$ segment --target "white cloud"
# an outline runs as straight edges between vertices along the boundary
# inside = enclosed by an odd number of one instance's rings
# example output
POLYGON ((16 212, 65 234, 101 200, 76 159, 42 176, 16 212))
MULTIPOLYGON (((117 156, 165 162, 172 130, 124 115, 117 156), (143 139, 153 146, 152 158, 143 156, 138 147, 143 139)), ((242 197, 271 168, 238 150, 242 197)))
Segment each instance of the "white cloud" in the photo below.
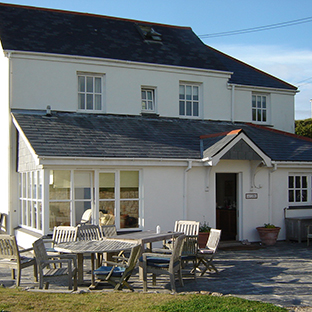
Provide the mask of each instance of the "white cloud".
POLYGON ((290 49, 289 47, 273 45, 243 45, 224 45, 212 46, 223 52, 236 58, 255 67, 279 78, 298 87, 300 92, 296 96, 296 108, 295 106, 296 119, 303 119, 311 117, 311 106, 310 99, 312 99, 312 51, 307 49, 302 50, 298 49, 290 49), (311 81, 307 79, 311 77, 311 81))

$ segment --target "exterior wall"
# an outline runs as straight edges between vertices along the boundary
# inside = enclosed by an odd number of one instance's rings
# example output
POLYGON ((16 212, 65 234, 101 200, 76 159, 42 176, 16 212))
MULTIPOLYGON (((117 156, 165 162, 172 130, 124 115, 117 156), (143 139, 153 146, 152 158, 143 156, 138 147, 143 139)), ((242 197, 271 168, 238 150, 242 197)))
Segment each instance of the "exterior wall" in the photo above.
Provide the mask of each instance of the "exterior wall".
POLYGON ((19 138, 18 157, 18 171, 21 172, 31 171, 36 169, 36 164, 34 160, 33 156, 30 152, 24 140, 20 137, 19 138))
POLYGON ((0 142, 1 146, 1 168, 0 191, 1 203, 0 212, 7 214, 9 213, 9 185, 10 177, 9 179, 10 164, 9 151, 10 153, 9 144, 9 125, 10 121, 9 100, 9 78, 8 74, 9 70, 9 63, 7 58, 0 52, 0 101, 1 105, 0 110, 0 124, 1 138, 0 142))
MULTIPOLYGON (((37 56, 37 60, 30 55, 12 54, 12 90, 20 90, 12 94, 12 108, 45 110, 48 104, 53 110, 77 112, 77 72, 103 74, 104 79, 103 113, 137 115, 141 113, 141 86, 156 87, 156 111, 160 116, 173 117, 179 117, 179 82, 198 83, 201 87, 200 95, 203 105, 200 111, 200 118, 215 120, 231 120, 231 102, 232 98, 231 89, 227 86, 228 74, 163 66, 143 65, 114 61, 80 59, 67 57, 37 56)), ((294 132, 294 98, 292 93, 284 94, 262 89, 257 92, 262 91, 270 95, 270 117, 268 124, 282 130, 294 132)), ((251 100, 252 88, 236 87, 234 98, 234 121, 251 122, 251 100)))

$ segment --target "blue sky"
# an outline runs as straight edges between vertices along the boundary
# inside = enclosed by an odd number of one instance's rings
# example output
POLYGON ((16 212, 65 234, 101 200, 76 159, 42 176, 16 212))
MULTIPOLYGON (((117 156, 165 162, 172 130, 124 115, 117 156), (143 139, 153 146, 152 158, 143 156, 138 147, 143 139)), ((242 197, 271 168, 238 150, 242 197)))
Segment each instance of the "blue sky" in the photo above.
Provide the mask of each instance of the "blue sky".
POLYGON ((160 0, 156 1, 144 0, 18 0, 1 2, 84 12, 175 25, 192 27, 193 31, 201 38, 203 42, 221 51, 299 87, 300 92, 296 96, 295 119, 311 118, 312 80, 312 21, 291 26, 284 27, 238 35, 213 37, 200 37, 204 35, 270 25, 312 17, 312 0, 306 0, 206 0, 160 0))

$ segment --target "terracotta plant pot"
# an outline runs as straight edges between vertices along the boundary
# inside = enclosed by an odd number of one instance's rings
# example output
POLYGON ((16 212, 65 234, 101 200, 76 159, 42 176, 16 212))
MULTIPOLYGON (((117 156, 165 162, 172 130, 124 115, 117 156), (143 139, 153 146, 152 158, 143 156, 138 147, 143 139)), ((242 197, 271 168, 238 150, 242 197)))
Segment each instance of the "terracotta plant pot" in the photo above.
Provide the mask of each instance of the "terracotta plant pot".
POLYGON ((199 248, 205 248, 209 237, 209 232, 199 232, 198 238, 198 242, 199 248))
POLYGON ((256 228, 259 234, 261 242, 266 245, 273 245, 276 243, 279 232, 281 228, 280 227, 270 228, 260 227, 258 227, 256 228))

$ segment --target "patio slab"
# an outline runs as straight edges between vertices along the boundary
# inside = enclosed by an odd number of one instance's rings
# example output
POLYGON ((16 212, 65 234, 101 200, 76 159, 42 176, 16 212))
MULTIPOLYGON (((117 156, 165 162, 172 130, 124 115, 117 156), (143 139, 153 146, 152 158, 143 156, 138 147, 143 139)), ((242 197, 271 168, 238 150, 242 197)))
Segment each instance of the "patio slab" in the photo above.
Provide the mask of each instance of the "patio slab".
MULTIPOLYGON (((234 250, 219 250, 216 255, 214 262, 220 273, 209 272, 202 277, 198 276, 195 281, 191 275, 184 278, 184 287, 180 287, 177 281, 177 293, 217 293, 225 295, 231 295, 251 300, 256 300, 271 303, 285 307, 291 308, 297 312, 299 308, 308 311, 312 311, 312 244, 308 248, 306 243, 296 243, 278 242, 273 246, 262 246, 258 249, 234 250)), ((33 274, 32 267, 22 270, 21 287, 38 291, 38 284, 33 282, 33 274)), ((157 278, 157 285, 153 287, 150 279, 148 282, 148 292, 166 292, 170 293, 170 284, 167 276, 157 278)), ((0 268, 0 283, 6 287, 14 287, 15 283, 11 280, 10 271, 0 268)), ((91 280, 90 267, 90 262, 87 258, 84 263, 86 285, 78 287, 78 291, 89 291, 88 286, 91 280)), ((142 282, 138 280, 138 269, 129 281, 137 292, 142 292, 142 282)), ((64 284, 50 284, 50 288, 52 292, 59 291, 68 292, 65 279, 64 284)), ((97 291, 112 291, 111 285, 101 284, 97 291)))

